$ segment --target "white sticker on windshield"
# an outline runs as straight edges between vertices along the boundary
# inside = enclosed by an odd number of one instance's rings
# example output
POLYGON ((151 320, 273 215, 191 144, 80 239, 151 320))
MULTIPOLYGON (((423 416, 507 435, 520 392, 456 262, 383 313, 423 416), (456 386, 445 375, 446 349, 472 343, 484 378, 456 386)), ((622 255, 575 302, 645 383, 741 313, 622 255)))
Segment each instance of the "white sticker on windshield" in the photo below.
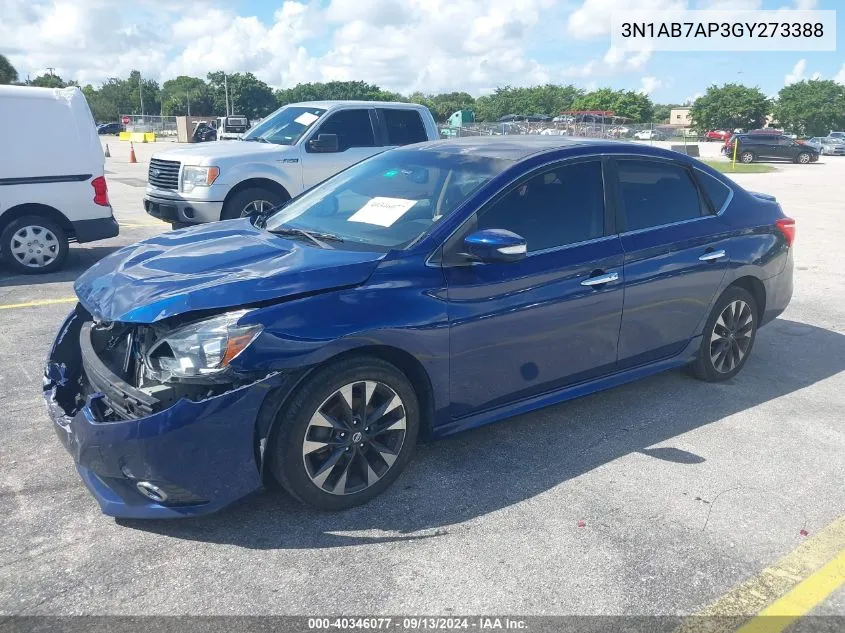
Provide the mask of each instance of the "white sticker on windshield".
POLYGON ((293 120, 296 122, 306 127, 310 125, 320 117, 310 112, 305 112, 293 120))
POLYGON ((394 223, 416 204, 417 200, 385 197, 375 197, 370 200, 347 220, 349 221, 360 222, 388 227, 394 223))

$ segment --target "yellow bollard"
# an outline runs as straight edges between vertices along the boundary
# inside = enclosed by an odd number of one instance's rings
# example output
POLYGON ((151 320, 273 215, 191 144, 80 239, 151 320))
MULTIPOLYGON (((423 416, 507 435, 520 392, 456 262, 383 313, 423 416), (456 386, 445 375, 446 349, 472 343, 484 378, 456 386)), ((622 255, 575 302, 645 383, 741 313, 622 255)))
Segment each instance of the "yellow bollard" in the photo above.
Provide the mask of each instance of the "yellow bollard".
POLYGON ((732 166, 732 170, 735 171, 736 157, 738 145, 738 143, 737 139, 733 139, 733 151, 732 166))

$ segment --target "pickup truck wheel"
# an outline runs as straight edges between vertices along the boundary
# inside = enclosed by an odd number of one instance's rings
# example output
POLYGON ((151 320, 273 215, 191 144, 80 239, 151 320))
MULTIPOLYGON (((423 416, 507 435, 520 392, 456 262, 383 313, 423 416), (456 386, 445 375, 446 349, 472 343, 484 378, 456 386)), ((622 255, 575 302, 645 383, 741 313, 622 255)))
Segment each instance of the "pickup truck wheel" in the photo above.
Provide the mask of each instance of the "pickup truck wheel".
POLYGON ((248 216, 252 212, 267 210, 284 202, 287 198, 282 196, 267 189, 256 187, 254 188, 248 188, 238 192, 229 199, 224 206, 221 219, 226 220, 239 218, 248 216))
POLYGON ((67 235, 60 225, 47 218, 39 216, 24 216, 9 223, 0 235, 0 254, 8 266, 18 273, 29 274, 42 274, 54 272, 62 266, 69 250, 67 235))

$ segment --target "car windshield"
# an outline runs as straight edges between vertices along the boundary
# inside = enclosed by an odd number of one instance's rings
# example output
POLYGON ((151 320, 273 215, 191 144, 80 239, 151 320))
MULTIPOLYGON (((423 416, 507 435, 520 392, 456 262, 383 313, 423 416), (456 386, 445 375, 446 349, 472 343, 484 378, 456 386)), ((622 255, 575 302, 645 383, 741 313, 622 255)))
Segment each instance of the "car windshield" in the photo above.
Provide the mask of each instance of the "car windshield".
POLYGON ((272 114, 247 132, 243 137, 244 141, 264 142, 282 145, 294 145, 306 130, 311 126, 327 111, 323 108, 300 106, 291 106, 283 108, 272 114))
POLYGON ((325 238, 332 248, 385 252, 393 248, 400 248, 416 240, 432 226, 455 209, 482 185, 511 165, 510 161, 476 156, 415 150, 396 150, 383 153, 347 169, 295 199, 267 219, 265 228, 272 232, 303 231, 325 238))

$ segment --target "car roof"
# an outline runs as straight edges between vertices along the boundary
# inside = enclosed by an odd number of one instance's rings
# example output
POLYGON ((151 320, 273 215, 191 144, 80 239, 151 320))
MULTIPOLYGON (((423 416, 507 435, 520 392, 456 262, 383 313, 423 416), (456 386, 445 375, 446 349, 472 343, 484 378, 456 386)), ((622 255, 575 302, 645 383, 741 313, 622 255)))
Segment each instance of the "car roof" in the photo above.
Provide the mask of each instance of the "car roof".
POLYGON ((361 100, 324 100, 320 101, 309 101, 286 104, 286 106, 305 107, 310 107, 328 109, 339 106, 366 107, 398 107, 423 110, 425 106, 413 103, 403 102, 369 101, 361 100))
POLYGON ((584 147, 610 147, 629 146, 640 151, 644 148, 641 144, 603 139, 599 139, 559 136, 523 135, 502 135, 500 136, 487 136, 465 137, 433 141, 404 146, 402 149, 480 156, 480 157, 518 161, 538 153, 569 148, 584 147))

